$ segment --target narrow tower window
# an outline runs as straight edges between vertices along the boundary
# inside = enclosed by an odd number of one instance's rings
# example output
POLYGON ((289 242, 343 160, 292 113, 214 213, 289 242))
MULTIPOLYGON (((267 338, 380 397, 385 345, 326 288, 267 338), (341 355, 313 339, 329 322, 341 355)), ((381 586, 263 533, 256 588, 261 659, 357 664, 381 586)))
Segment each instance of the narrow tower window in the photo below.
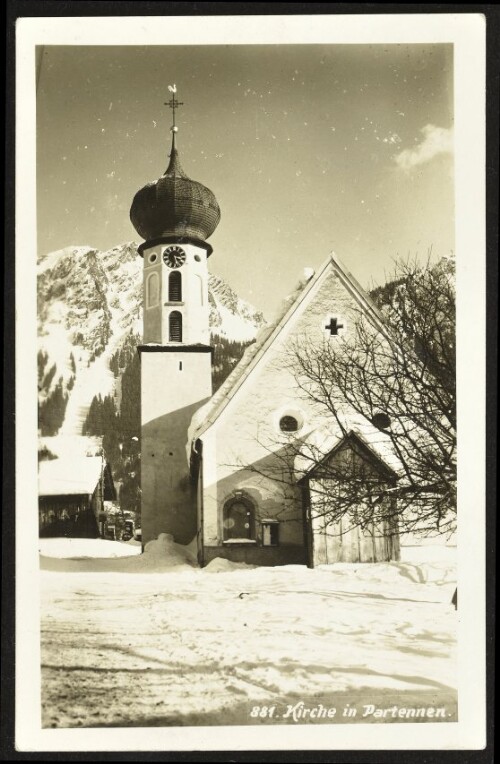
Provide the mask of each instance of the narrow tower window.
POLYGON ((182 342, 182 314, 178 311, 173 311, 169 317, 169 341, 174 342, 182 342))
POLYGON ((159 278, 158 273, 154 272, 148 276, 147 283, 147 308, 149 308, 157 306, 159 302, 159 278))
POLYGON ((176 271, 169 274, 169 302, 182 302, 182 277, 180 272, 176 271))

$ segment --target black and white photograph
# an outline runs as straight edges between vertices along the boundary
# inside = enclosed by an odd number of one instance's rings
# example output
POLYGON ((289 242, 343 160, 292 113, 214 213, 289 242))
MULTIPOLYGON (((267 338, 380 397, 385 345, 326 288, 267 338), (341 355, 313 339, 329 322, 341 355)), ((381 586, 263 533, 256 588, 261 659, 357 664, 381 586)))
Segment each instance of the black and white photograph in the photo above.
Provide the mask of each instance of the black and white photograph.
POLYGON ((18 177, 31 173, 25 198, 18 187, 17 221, 26 221, 17 243, 18 472, 22 447, 25 484, 18 493, 18 520, 26 531, 20 544, 19 582, 33 591, 21 610, 32 626, 23 630, 23 661, 16 721, 22 749, 71 750, 199 750, 266 748, 456 748, 465 742, 480 749, 485 719, 482 652, 484 506, 482 433, 485 256, 481 212, 484 28, 480 15, 415 17, 324 17, 25 19, 18 23, 18 177), (477 399, 463 396, 475 372, 477 399), (480 65, 467 71, 472 50, 480 65))

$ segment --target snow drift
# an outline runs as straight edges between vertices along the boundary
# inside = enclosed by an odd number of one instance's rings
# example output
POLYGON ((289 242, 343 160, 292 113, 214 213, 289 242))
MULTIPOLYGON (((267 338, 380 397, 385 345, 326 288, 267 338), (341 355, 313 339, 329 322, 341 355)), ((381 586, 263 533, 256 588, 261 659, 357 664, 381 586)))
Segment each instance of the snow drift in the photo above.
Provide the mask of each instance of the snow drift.
POLYGON ((140 548, 125 543, 98 539, 49 539, 40 541, 41 561, 41 568, 46 571, 69 572, 148 573, 165 573, 175 569, 191 569, 197 562, 191 550, 174 542, 171 534, 160 534, 159 538, 146 544, 144 553, 140 555, 140 548))

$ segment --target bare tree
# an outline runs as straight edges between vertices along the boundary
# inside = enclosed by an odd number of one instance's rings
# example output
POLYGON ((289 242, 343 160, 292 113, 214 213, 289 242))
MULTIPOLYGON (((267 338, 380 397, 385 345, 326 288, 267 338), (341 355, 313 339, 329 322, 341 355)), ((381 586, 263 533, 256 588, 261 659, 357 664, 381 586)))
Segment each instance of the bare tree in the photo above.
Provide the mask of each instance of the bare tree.
POLYGON ((303 344, 294 346, 291 368, 302 394, 334 421, 346 439, 350 436, 353 416, 370 423, 381 432, 380 444, 396 467, 393 474, 377 469, 368 452, 363 455, 363 438, 350 449, 343 447, 344 457, 322 462, 323 452, 314 454, 307 443, 294 447, 307 459, 317 461, 315 489, 320 491, 319 503, 327 525, 349 516, 352 523, 364 526, 373 521, 397 517, 400 530, 425 534, 453 532, 456 521, 456 473, 455 296, 453 268, 450 259, 436 264, 399 263, 391 281, 375 293, 385 317, 381 324, 375 312, 360 311, 346 334, 317 346, 303 344))
POLYGON ((300 395, 316 411, 324 426, 313 432, 282 432, 279 437, 264 432, 258 441, 269 455, 257 463, 237 465, 262 479, 283 485, 283 521, 290 516, 288 497, 293 498, 298 473, 305 477, 317 528, 327 535, 337 536, 356 526, 372 535, 414 531, 420 535, 451 534, 456 527, 456 467, 455 298, 453 261, 444 259, 436 265, 400 262, 386 285, 371 292, 377 307, 360 309, 349 319, 349 331, 316 344, 303 337, 286 348, 282 357, 294 379, 300 395))

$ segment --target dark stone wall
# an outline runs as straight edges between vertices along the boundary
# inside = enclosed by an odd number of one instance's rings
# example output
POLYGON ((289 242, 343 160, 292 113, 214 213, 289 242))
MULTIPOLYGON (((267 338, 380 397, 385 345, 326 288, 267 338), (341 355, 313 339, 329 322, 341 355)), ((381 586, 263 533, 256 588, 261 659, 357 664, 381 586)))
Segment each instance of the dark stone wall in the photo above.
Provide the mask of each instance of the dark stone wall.
POLYGON ((304 547, 298 546, 290 546, 264 547, 251 544, 232 544, 228 545, 204 547, 203 551, 204 559, 204 565, 206 565, 212 560, 218 557, 230 560, 234 562, 238 562, 262 566, 275 566, 293 564, 307 564, 306 551, 304 547))

